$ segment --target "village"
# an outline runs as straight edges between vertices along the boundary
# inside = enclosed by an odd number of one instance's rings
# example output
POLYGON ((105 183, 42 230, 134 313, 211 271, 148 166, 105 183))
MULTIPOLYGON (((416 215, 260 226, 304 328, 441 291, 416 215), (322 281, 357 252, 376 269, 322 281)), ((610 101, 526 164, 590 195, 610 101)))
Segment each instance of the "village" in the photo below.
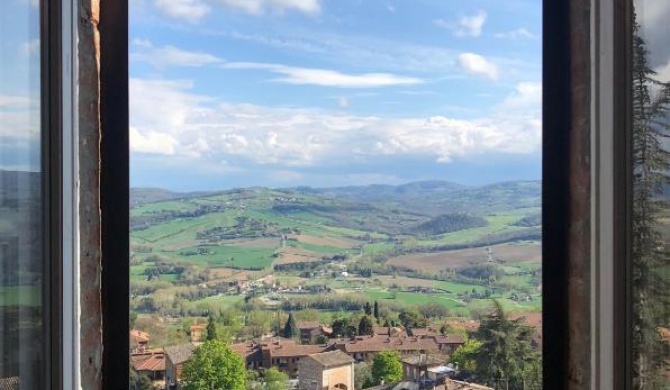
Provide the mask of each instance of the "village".
MULTIPOLYGON (((374 326, 370 335, 360 335, 344 338, 333 338, 333 329, 318 322, 305 321, 296 323, 300 334, 295 340, 272 334, 244 342, 230 344, 230 349, 243 358, 247 369, 261 373, 275 367, 289 378, 286 389, 309 390, 351 390, 365 388, 358 384, 355 377, 356 365, 372 361, 375 356, 384 351, 395 351, 399 353, 402 366, 402 381, 368 387, 372 390, 420 390, 425 389, 448 390, 485 390, 489 387, 457 380, 458 365, 451 361, 451 354, 466 343, 460 335, 444 335, 430 327, 406 330, 401 327, 374 326)), ((204 342, 207 336, 206 325, 193 325, 190 329, 190 342, 157 349, 147 349, 151 335, 137 330, 131 330, 131 363, 135 371, 150 378, 155 390, 180 390, 184 365, 190 360, 196 348, 204 342)))

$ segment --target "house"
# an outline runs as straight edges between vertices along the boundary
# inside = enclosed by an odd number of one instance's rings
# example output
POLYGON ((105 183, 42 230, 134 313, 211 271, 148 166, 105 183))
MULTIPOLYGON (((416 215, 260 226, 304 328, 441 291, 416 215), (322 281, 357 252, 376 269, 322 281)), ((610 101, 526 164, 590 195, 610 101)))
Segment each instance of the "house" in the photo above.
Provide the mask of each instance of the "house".
POLYGON ((131 353, 140 353, 145 351, 150 339, 150 335, 147 333, 133 328, 130 332, 130 343, 131 353))
POLYGON ((449 356, 434 354, 416 354, 414 355, 404 356, 401 361, 403 368, 403 377, 407 380, 416 380, 428 378, 428 369, 441 366, 449 360, 449 356))
POLYGON ((19 390, 19 378, 17 377, 11 377, 7 378, 0 378, 0 390, 19 390))
POLYGON ((437 335, 433 336, 430 336, 434 341, 438 347, 438 350, 442 353, 448 354, 452 352, 456 349, 464 345, 466 340, 460 335, 437 335))
POLYGON ((398 327, 373 326, 373 333, 374 335, 395 336, 404 335, 406 334, 404 330, 402 328, 398 327))
POLYGON ((329 337, 332 333, 332 328, 322 325, 315 321, 303 321, 296 323, 300 333, 300 340, 302 344, 315 344, 320 336, 329 337))
POLYGON ((153 351, 148 351, 141 353, 135 353, 130 356, 131 363, 134 369, 138 374, 145 375, 151 379, 154 384, 154 389, 165 389, 165 380, 166 364, 165 353, 161 350, 155 350, 153 351))
POLYGON ((433 338, 426 338, 403 336, 405 335, 389 337, 391 336, 373 335, 375 336, 357 336, 341 341, 335 342, 335 347, 353 358, 357 361, 364 361, 372 359, 379 351, 392 350, 398 351, 401 355, 409 354, 430 353, 435 353, 439 351, 439 347, 433 338))
POLYGON ((298 386, 298 390, 312 390, 316 389, 321 390, 354 390, 354 360, 346 354, 340 351, 327 352, 309 355, 300 360, 298 367, 299 377, 298 386))
POLYGON ((165 358, 165 381, 167 390, 180 390, 179 381, 180 381, 184 363, 188 361, 196 347, 192 342, 179 345, 166 347, 164 348, 165 358))
POLYGON ((198 342, 202 342, 206 335, 206 325, 200 324, 196 324, 191 326, 190 327, 190 341, 193 343, 198 342))
POLYGON ((312 354, 333 350, 333 346, 328 344, 320 345, 312 345, 298 344, 293 340, 280 337, 269 337, 267 338, 257 339, 250 342, 234 344, 230 346, 232 350, 244 358, 246 363, 247 368, 255 370, 276 367, 291 377, 295 377, 298 372, 298 364, 301 359, 312 354))

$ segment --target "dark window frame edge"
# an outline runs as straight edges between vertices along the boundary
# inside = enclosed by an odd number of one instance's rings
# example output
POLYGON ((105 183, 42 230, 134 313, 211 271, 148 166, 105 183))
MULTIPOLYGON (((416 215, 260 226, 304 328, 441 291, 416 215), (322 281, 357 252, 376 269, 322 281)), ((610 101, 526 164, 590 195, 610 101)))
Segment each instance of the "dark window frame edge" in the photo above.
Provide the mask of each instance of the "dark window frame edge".
POLYGON ((129 370, 129 234, 129 111, 128 92, 129 88, 128 49, 128 0, 118 0, 111 2, 101 2, 99 30, 100 34, 100 106, 101 128, 100 202, 101 212, 102 266, 101 290, 102 296, 103 350, 102 389, 120 389, 128 386, 129 370))
POLYGON ((43 235, 43 249, 44 273, 42 296, 42 313, 44 324, 44 387, 52 389, 61 389, 63 368, 62 321, 63 308, 62 299, 62 245, 63 241, 62 226, 63 209, 62 204, 62 102, 60 93, 62 86, 62 45, 61 0, 41 0, 39 4, 40 24, 40 77, 41 179, 43 235))

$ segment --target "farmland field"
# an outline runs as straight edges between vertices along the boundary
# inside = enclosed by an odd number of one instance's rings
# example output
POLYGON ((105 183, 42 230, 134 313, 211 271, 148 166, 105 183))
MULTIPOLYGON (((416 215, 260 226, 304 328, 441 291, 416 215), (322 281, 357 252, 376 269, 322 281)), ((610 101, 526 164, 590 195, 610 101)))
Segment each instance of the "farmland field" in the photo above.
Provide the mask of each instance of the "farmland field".
MULTIPOLYGON (((133 262, 130 272, 133 297, 130 307, 146 319, 150 316, 190 319, 230 310, 239 314, 253 306, 254 321, 285 320, 287 306, 299 318, 331 318, 353 310, 366 302, 377 301, 389 316, 397 320, 399 312, 437 303, 454 316, 468 316, 491 307, 491 299, 497 299, 512 313, 535 313, 541 308, 541 249, 539 227, 533 224, 539 212, 539 182, 503 183, 487 192, 445 185, 443 190, 414 194, 384 188, 350 187, 342 189, 271 189, 259 188, 222 191, 212 195, 170 194, 169 201, 136 201, 131 214, 133 262), (299 307, 292 306, 292 302, 301 302, 299 307)), ((179 327, 171 320, 164 323, 165 338, 181 338, 179 327)), ((147 195, 137 194, 134 199, 153 199, 151 190, 147 195)))

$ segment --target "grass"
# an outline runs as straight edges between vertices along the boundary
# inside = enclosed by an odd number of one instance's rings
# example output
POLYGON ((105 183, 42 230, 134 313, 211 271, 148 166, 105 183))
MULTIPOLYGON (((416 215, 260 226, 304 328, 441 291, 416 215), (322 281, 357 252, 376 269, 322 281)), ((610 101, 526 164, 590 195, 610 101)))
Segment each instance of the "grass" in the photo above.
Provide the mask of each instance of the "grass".
POLYGON ((23 286, 0 287, 0 307, 7 306, 41 306, 41 291, 40 286, 34 285, 21 285, 23 286))
MULTIPOLYGON (((179 252, 163 252, 162 255, 167 255, 175 261, 180 263, 191 264, 199 264, 206 265, 210 267, 248 269, 266 268, 270 266, 273 261, 272 255, 274 251, 272 249, 260 248, 248 248, 237 246, 207 246, 211 254, 186 256, 180 255, 179 252)), ((187 250, 196 250, 197 247, 186 249, 187 250)))

